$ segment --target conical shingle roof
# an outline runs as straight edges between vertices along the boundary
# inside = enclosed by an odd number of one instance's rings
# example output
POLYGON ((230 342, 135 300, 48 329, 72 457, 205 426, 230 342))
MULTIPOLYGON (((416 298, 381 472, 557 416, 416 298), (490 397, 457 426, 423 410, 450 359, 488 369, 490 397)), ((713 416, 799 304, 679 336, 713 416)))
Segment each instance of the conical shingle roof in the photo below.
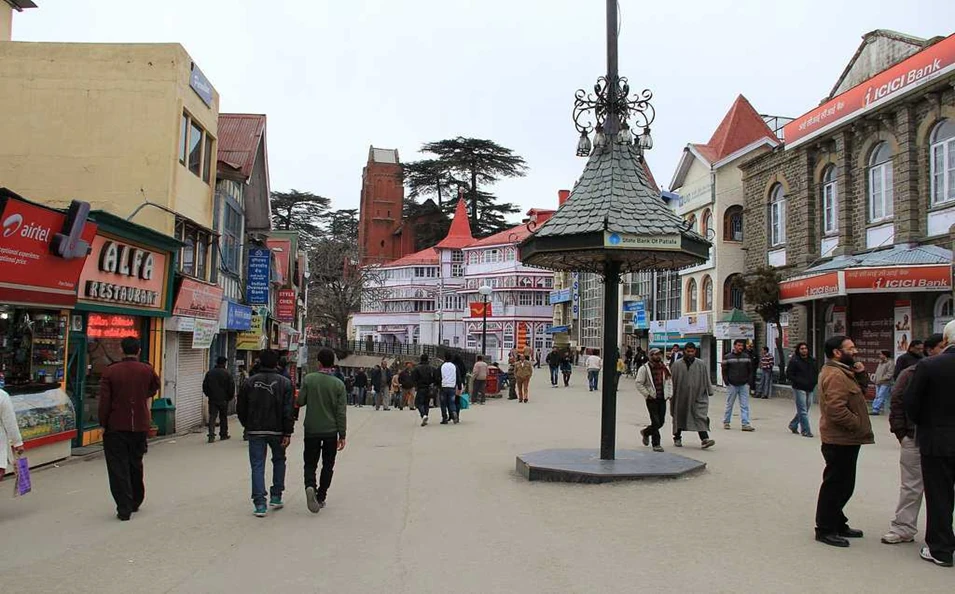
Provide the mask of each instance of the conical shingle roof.
POLYGON ((692 145, 712 164, 717 162, 762 138, 767 138, 774 142, 778 142, 777 137, 746 98, 741 93, 735 101, 715 131, 708 143, 692 145))
POLYGON ((459 199, 451 225, 445 238, 434 247, 437 249, 461 249, 475 242, 470 227, 468 213, 464 199, 459 199))

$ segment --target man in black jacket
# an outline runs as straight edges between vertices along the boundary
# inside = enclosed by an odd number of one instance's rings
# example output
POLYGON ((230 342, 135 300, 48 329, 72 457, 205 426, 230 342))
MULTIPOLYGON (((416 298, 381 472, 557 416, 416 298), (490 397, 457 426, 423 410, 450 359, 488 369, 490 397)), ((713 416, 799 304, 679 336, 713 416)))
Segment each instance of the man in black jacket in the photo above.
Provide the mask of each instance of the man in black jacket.
POLYGON ((231 373, 226 368, 228 358, 220 356, 216 361, 216 366, 207 373, 203 381, 203 393, 208 399, 209 404, 208 435, 208 443, 213 443, 215 439, 215 430, 216 421, 218 417, 220 440, 226 440, 230 438, 228 427, 228 404, 235 396, 235 383, 231 373))
POLYGON ((416 400, 415 404, 421 418, 421 427, 426 426, 428 422, 430 403, 432 396, 432 392, 435 385, 440 386, 440 376, 438 376, 435 369, 429 364, 429 358, 427 354, 422 354, 420 358, 420 363, 416 366, 412 372, 412 379, 416 388, 416 400))
POLYGON ((558 373, 561 360, 561 356, 557 347, 553 347, 552 351, 546 356, 546 362, 549 368, 552 387, 558 387, 558 373))
POLYGON ((385 411, 390 409, 387 396, 390 390, 390 387, 392 375, 391 371, 388 367, 386 360, 383 359, 380 364, 373 369, 371 373, 371 384, 375 392, 375 409, 376 411, 383 407, 385 411))
POLYGON ((749 380, 752 374, 752 361, 744 351, 744 341, 738 338, 733 345, 733 350, 725 355, 722 364, 723 379, 726 383, 727 391, 727 398, 724 416, 724 429, 730 429, 732 416, 735 402, 739 398, 742 430, 750 432, 755 430, 752 426, 750 420, 749 397, 749 380))
POLYGON ((272 449, 273 481, 270 493, 269 505, 274 509, 281 509, 284 505, 282 498, 284 488, 286 468, 286 450, 294 429, 294 401, 291 381, 277 371, 278 355, 273 351, 263 351, 260 355, 260 371, 248 379, 240 390, 237 402, 237 414, 248 436, 252 481, 252 497, 255 507, 254 516, 265 517, 267 513, 265 481, 265 461, 267 449, 272 449))
POLYGON ((926 546, 921 549, 920 556, 925 560, 941 566, 952 567, 955 550, 955 532, 953 528, 953 510, 955 506, 955 389, 955 321, 951 321, 944 327, 943 340, 945 347, 942 353, 919 362, 903 398, 906 413, 916 426, 916 434, 921 456, 921 467, 926 505, 926 546))
POLYGON ((805 437, 813 437, 810 425, 809 412, 818 380, 818 369, 815 361, 809 354, 808 345, 804 342, 800 342, 796 347, 795 351, 787 367, 786 374, 790 379, 793 391, 796 408, 796 413, 789 425, 790 431, 795 434, 800 433, 805 437))
POLYGON ((923 341, 919 340, 912 340, 907 351, 897 359, 893 375, 893 380, 897 379, 904 369, 916 363, 923 358, 924 346, 923 341))

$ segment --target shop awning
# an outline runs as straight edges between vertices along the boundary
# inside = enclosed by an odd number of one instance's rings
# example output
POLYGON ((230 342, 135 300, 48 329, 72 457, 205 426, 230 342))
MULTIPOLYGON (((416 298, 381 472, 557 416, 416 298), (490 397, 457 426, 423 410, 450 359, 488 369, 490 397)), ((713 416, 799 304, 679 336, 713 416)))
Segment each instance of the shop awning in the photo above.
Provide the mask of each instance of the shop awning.
POLYGON ((683 349, 687 343, 692 342, 698 347, 700 346, 700 341, 687 338, 686 338, 665 342, 651 342, 648 348, 658 348, 665 351, 669 351, 674 344, 683 349))
POLYGON ((553 326, 545 332, 553 334, 562 333, 568 333, 570 330, 569 326, 563 325, 561 326, 553 326))

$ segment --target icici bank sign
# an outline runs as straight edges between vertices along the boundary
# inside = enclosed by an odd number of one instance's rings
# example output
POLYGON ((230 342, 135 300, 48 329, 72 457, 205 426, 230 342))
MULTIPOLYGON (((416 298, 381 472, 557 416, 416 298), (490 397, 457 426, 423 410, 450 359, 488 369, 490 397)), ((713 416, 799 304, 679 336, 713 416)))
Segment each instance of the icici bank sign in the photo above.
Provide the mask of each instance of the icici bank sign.
POLYGON ((847 293, 940 291, 952 289, 952 269, 950 265, 936 265, 932 266, 890 267, 849 269, 844 271, 845 279, 845 288, 847 293))

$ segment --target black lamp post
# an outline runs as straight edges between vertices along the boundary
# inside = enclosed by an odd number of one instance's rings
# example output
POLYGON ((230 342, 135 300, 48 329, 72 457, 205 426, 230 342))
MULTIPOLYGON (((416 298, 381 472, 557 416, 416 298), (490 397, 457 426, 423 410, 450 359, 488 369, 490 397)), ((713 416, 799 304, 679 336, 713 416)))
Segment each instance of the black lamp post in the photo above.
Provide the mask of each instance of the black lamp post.
POLYGON ((489 297, 492 292, 492 288, 487 285, 483 285, 477 290, 482 296, 483 307, 482 308, 482 355, 486 357, 487 320, 489 297))

